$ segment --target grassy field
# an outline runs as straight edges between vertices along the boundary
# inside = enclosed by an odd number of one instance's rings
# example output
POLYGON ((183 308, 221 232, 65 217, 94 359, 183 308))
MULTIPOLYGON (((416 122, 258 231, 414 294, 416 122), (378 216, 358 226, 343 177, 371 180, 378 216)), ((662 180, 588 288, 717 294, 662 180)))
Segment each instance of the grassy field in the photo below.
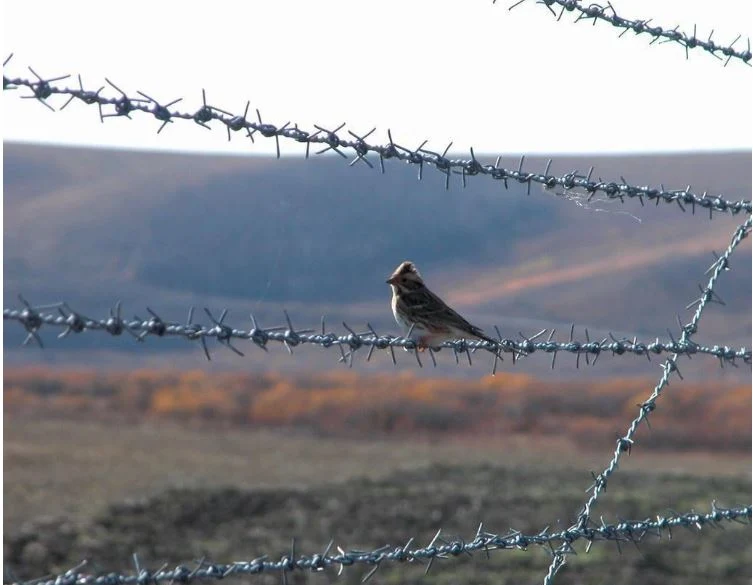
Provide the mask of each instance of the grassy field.
MULTIPOLYGON (((612 444, 585 446, 552 439, 531 438, 378 440, 317 438, 284 430, 253 430, 204 426, 188 427, 169 422, 103 423, 5 416, 4 558, 18 577, 28 578, 65 570, 86 557, 93 560, 90 570, 132 570, 133 552, 149 568, 190 562, 203 557, 223 563, 268 554, 273 558, 288 552, 292 536, 300 553, 320 552, 332 538, 344 549, 372 549, 386 544, 401 545, 414 536, 417 544, 427 544, 441 526, 445 535, 472 538, 480 521, 489 532, 505 532, 511 527, 528 533, 570 526, 583 500, 593 472, 601 470, 611 455, 612 444)), ((651 540, 639 548, 597 542, 586 556, 581 545, 557 583, 707 583, 718 579, 730 584, 751 582, 751 528, 730 523, 724 530, 674 531, 672 540, 651 540)), ((751 489, 750 457, 711 453, 653 454, 639 444, 612 479, 594 514, 608 522, 670 513, 669 509, 707 511, 713 498, 722 506, 749 504, 751 489)), ((437 563, 427 578, 422 566, 385 567, 374 576, 375 583, 538 583, 543 578, 550 558, 544 549, 533 548, 527 551, 503 551, 437 563)), ((369 567, 353 567, 337 582, 358 583, 369 567)), ((335 576, 293 574, 291 582, 331 582, 335 576)), ((252 578, 256 582, 279 583, 279 574, 252 578)))

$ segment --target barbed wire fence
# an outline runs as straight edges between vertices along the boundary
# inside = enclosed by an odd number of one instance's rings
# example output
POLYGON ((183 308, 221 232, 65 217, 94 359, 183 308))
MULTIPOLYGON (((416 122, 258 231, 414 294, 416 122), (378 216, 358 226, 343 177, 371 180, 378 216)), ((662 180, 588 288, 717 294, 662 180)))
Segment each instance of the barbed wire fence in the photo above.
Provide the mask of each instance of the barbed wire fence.
MULTIPOLYGON (((387 144, 366 143, 375 130, 360 134, 341 126, 307 131, 289 122, 278 126, 264 121, 258 109, 255 120, 248 120, 249 102, 241 115, 208 104, 202 89, 202 106, 192 114, 170 109, 183 98, 162 104, 139 90, 139 97, 129 96, 109 79, 104 80, 118 95, 108 97, 102 93, 106 86, 87 90, 78 75, 78 89, 56 85, 70 75, 44 78, 28 67, 34 78, 3 76, 3 90, 29 89, 22 99, 35 99, 54 112, 47 99, 59 95, 67 98, 60 111, 74 101, 97 106, 100 120, 137 114, 152 115, 160 124, 157 133, 176 121, 192 121, 207 129, 212 121, 225 125, 229 141, 232 133, 240 131, 253 142, 256 135, 275 140, 278 159, 280 138, 304 144, 307 159, 313 145, 317 155, 332 151, 354 165, 360 162, 374 169, 373 158, 377 156, 381 172, 385 173, 385 162, 393 158, 418 167, 418 179, 422 180, 424 165, 445 174, 445 188, 449 188, 452 175, 459 175, 463 187, 469 177, 483 175, 498 181, 525 184, 529 194, 532 184, 588 198, 603 197, 623 203, 632 201, 674 204, 679 211, 707 209, 711 220, 714 212, 748 216, 733 232, 728 245, 705 272, 709 277, 705 285, 699 284, 700 296, 684 308, 696 310, 686 324, 678 314, 677 339, 670 330, 666 340, 641 341, 612 335, 592 342, 587 328, 583 339, 576 338, 573 324, 567 341, 556 341, 556 329, 544 329, 532 335, 519 334, 520 339, 504 339, 498 329, 496 341, 453 340, 428 350, 429 359, 436 365, 435 352, 448 348, 459 363, 461 357, 471 363, 475 352, 488 352, 493 359, 492 374, 505 353, 513 360, 538 352, 551 353, 553 369, 559 352, 575 355, 577 367, 582 355, 588 366, 605 353, 615 356, 665 356, 661 377, 616 445, 611 459, 601 473, 594 474, 589 494, 573 525, 562 531, 527 534, 514 530, 503 533, 490 532, 481 525, 471 539, 444 539, 440 530, 426 547, 413 546, 413 538, 403 545, 388 545, 368 551, 346 550, 331 541, 321 553, 299 554, 293 540, 290 552, 273 561, 266 555, 247 561, 220 563, 201 561, 193 568, 183 565, 150 570, 141 566, 135 554, 133 573, 90 574, 82 563, 60 574, 27 581, 22 585, 115 585, 216 580, 229 576, 278 572, 286 583, 288 573, 337 568, 338 574, 351 565, 371 566, 363 581, 368 580, 385 563, 427 562, 427 574, 434 561, 478 552, 546 547, 552 558, 543 582, 548 585, 574 552, 573 544, 584 540, 587 552, 594 542, 606 541, 639 543, 677 527, 701 529, 730 522, 750 524, 752 512, 750 504, 724 508, 712 502, 708 513, 692 511, 610 524, 593 521, 593 511, 624 454, 631 452, 637 430, 654 411, 673 374, 682 377, 677 361, 683 356, 701 355, 715 357, 721 366, 751 365, 751 349, 698 343, 694 340, 703 312, 712 303, 725 304, 714 289, 722 274, 731 269, 730 258, 751 230, 751 201, 694 192, 689 184, 683 189, 633 185, 620 176, 620 182, 593 178, 593 166, 586 172, 575 170, 562 175, 550 174, 551 159, 542 172, 524 171, 525 157, 514 167, 500 166, 500 157, 492 164, 481 164, 472 148, 468 159, 447 158, 451 143, 440 153, 426 149, 426 141, 414 150, 396 143, 389 129, 387 144)), ((194 321, 194 308, 189 309, 186 323, 166 321, 148 307, 149 318, 124 319, 119 301, 103 319, 90 318, 63 302, 36 307, 20 296, 21 308, 4 308, 3 320, 21 323, 27 334, 24 344, 34 341, 42 347, 41 328, 61 328, 60 338, 87 332, 131 335, 136 339, 179 337, 200 343, 207 359, 212 359, 206 340, 212 340, 243 356, 233 341, 246 340, 265 351, 270 343, 280 343, 292 354, 295 347, 312 344, 324 349, 339 348, 339 361, 352 366, 354 355, 365 348, 368 361, 377 350, 388 353, 396 365, 395 346, 410 351, 420 367, 423 363, 412 338, 378 334, 370 324, 362 333, 343 323, 344 333, 328 332, 323 318, 319 328, 297 329, 286 311, 283 326, 262 327, 252 314, 250 330, 226 324, 227 309, 216 316, 207 308, 208 326, 194 321)), ((576 21, 606 22, 625 33, 648 34, 654 43, 674 43, 684 48, 687 59, 691 49, 701 49, 727 65, 733 60, 751 66, 750 40, 745 51, 734 47, 741 37, 726 45, 698 37, 695 25, 692 34, 651 24, 651 20, 629 19, 618 15, 611 3, 584 5, 577 0, 539 0, 558 21, 567 12, 577 13, 576 21)), ((6 576, 5 582, 19 582, 6 576)))

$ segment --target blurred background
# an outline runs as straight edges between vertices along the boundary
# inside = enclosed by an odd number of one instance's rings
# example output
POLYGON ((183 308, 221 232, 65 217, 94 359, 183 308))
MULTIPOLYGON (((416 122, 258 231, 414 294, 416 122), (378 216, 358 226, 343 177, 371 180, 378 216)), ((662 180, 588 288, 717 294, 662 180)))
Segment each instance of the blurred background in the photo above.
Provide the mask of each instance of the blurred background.
MULTIPOLYGON (((448 524, 464 535, 478 522, 508 522, 519 530, 535 531, 555 517, 568 526, 591 469, 598 469, 661 374, 657 358, 601 356, 595 365, 575 367, 575 356, 536 354, 512 364, 509 357, 491 377, 492 356, 475 355, 472 367, 445 351, 437 354, 438 367, 419 368, 411 355, 398 350, 396 368, 386 351, 356 353, 352 369, 339 362, 340 351, 305 346, 289 352, 275 343, 266 354, 251 344, 237 343, 245 358, 210 343, 211 363, 198 344, 180 340, 83 334, 56 340, 53 330, 41 331, 46 347, 20 346, 26 332, 9 321, 4 330, 5 486, 6 561, 22 570, 62 568, 80 556, 117 568, 136 550, 146 559, 238 558, 246 551, 276 551, 290 534, 317 548, 329 532, 364 546, 448 524), (367 515, 389 504, 374 532, 367 515), (403 509, 422 497, 432 502, 430 510, 403 509), (180 517, 187 533, 173 534, 180 517)), ((400 260, 416 260, 429 284, 473 322, 511 338, 553 327, 564 341, 573 322, 576 337, 635 336, 647 343, 677 330, 675 313, 696 296, 712 251, 725 249, 739 217, 683 213, 674 206, 642 207, 637 201, 592 203, 585 208, 549 192, 502 186, 479 177, 445 191, 441 174, 431 171, 418 183, 414 169, 392 163, 385 175, 332 158, 314 161, 164 154, 5 144, 4 292, 7 306, 19 292, 36 304, 63 300, 86 315, 100 317, 119 299, 128 318, 150 307, 164 319, 184 321, 189 306, 229 309, 228 323, 248 329, 250 311, 265 325, 284 325, 284 307, 297 327, 318 327, 322 314, 337 332, 343 319, 359 331, 371 323, 379 332, 397 334, 384 279, 400 260)), ((657 510, 707 506, 712 497, 732 503, 745 500, 750 479, 750 369, 722 367, 712 358, 681 359, 684 382, 672 382, 639 442, 601 510, 625 517, 642 517, 657 510)), ((749 153, 558 158, 555 173, 592 164, 606 177, 622 174, 742 195, 750 191, 749 153)), ((727 306, 712 305, 704 316, 697 342, 750 347, 750 247, 744 244, 716 290, 727 306)), ((458 578, 534 574, 546 566, 546 554, 509 558, 498 555, 493 562, 447 569, 458 578)), ((677 548, 663 544, 650 547, 677 573, 685 575, 677 548)), ((615 561, 602 551, 581 566, 615 561)), ((739 568, 740 550, 728 547, 729 565, 739 568)), ((710 538, 740 538, 736 531, 715 531, 710 538)), ((645 557, 631 551, 629 566, 643 566, 645 557)), ((678 547, 711 546, 694 536, 678 547)))
MULTIPOLYGON (((472 366, 444 350, 420 369, 410 353, 357 353, 350 368, 335 348, 270 346, 268 353, 238 341, 243 357, 210 343, 211 362, 198 344, 181 339, 116 337, 90 332, 57 339, 58 329, 42 328, 44 347, 20 345, 27 333, 16 322, 4 322, 4 557, 7 581, 63 572, 87 557, 90 571, 131 571, 133 553, 150 569, 205 558, 221 562, 288 553, 293 536, 300 553, 322 551, 333 537, 344 550, 429 542, 440 526, 446 535, 471 539, 481 521, 488 531, 565 529, 574 522, 589 486, 660 377, 662 359, 605 355, 588 365, 569 354, 541 354, 502 363, 491 377, 492 357, 475 353, 472 366)), ((63 301, 90 318, 102 318, 120 300, 126 317, 147 317, 147 306, 165 320, 184 322, 191 306, 205 324, 204 306, 241 330, 251 328, 250 313, 264 326, 284 325, 284 309, 298 328, 356 329, 397 335, 385 279, 402 259, 416 262, 429 286, 480 328, 514 339, 555 328, 554 338, 600 339, 609 336, 670 341, 712 262, 744 217, 666 205, 593 198, 477 177, 453 177, 448 191, 441 173, 386 160, 384 173, 330 154, 303 159, 301 146, 282 141, 283 158, 274 158, 274 140, 225 142, 224 130, 207 133, 179 120, 156 136, 157 122, 143 115, 101 124, 93 108, 77 102, 59 113, 5 91, 3 285, 4 307, 20 308, 19 293, 35 305, 63 301)), ((262 59, 266 30, 247 39, 247 54, 265 62, 235 86, 224 79, 227 58, 168 74, 135 50, 128 56, 116 37, 97 62, 79 36, 54 55, 37 51, 18 32, 33 16, 14 5, 12 75, 31 75, 22 67, 77 67, 98 81, 105 75, 134 94, 138 78, 168 95, 218 86, 242 111, 248 87, 263 114, 337 126, 338 112, 364 127, 400 127, 409 146, 461 136, 483 161, 514 169, 525 153, 525 170, 563 174, 577 169, 603 179, 720 195, 730 200, 751 199, 751 151, 743 111, 708 107, 709 87, 746 99, 750 86, 706 55, 690 55, 604 35, 602 27, 557 23, 532 4, 518 13, 483 5, 425 35, 477 25, 479 49, 510 54, 536 40, 513 29, 537 26, 570 47, 550 71, 561 72, 570 58, 592 68, 597 83, 624 66, 624 79, 668 80, 667 68, 695 88, 680 105, 671 92, 614 92, 614 110, 623 113, 618 130, 588 130, 571 115, 541 116, 551 95, 534 88, 505 90, 512 104, 494 109, 483 62, 469 63, 462 50, 450 51, 449 71, 464 67, 481 86, 450 84, 426 72, 426 96, 447 92, 444 103, 423 102, 415 63, 394 61, 390 72, 369 61, 349 90, 358 100, 305 96, 260 79, 289 83, 286 66, 303 76, 310 56, 291 33, 270 63, 262 59), (406 92, 387 108, 369 80, 406 92)), ((748 502, 751 488, 751 372, 748 366, 722 368, 713 357, 680 358, 683 381, 674 377, 598 504, 596 515, 610 522, 748 502)), ((750 582, 750 530, 735 526, 725 531, 682 532, 639 548, 598 545, 569 562, 558 582, 671 583, 750 582)), ((444 561, 423 577, 424 566, 387 567, 372 577, 378 582, 529 582, 542 580, 551 557, 539 549, 444 561)), ((698 344, 751 347, 751 248, 746 240, 714 289, 725 304, 708 306, 695 339, 698 344)), ((345 67, 332 57, 321 57, 316 79, 340 79, 345 67)), ((316 31, 334 13, 348 26, 346 7, 304 13, 316 31)), ((188 51, 193 24, 180 19, 166 35, 188 51)), ((220 49, 237 56, 239 40, 202 30, 220 49)), ((66 20, 72 30, 106 37, 110 28, 66 20)), ((289 575, 294 582, 337 581, 335 573, 289 575)), ((340 580, 356 584, 369 570, 354 566, 340 580)), ((408 38, 414 7, 396 27, 408 38)), ((448 156, 468 159, 467 150, 456 145, 448 156)), ((526 67, 539 72, 536 53, 526 67)), ((452 39, 460 48, 468 31, 452 39)))

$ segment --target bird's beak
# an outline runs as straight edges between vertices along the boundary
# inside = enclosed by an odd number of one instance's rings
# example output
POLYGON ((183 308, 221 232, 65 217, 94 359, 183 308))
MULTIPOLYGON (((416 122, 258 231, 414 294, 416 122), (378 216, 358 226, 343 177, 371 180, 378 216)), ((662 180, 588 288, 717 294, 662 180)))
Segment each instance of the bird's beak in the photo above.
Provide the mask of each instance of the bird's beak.
POLYGON ((394 277, 389 277, 385 282, 388 284, 394 284, 394 277))

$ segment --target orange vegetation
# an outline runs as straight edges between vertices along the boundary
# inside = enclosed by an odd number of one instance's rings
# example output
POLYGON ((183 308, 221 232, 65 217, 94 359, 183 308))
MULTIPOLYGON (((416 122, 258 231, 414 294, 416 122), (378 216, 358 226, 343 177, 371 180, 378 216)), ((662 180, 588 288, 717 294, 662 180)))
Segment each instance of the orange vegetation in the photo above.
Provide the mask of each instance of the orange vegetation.
MULTIPOLYGON (((395 375, 362 375, 348 371, 304 375, 217 373, 198 371, 143 370, 128 373, 58 372, 41 368, 7 369, 4 374, 4 405, 6 414, 23 411, 64 416, 87 416, 128 418, 161 417, 194 421, 210 421, 259 426, 297 426, 319 433, 358 436, 385 434, 464 434, 482 436, 516 434, 560 436, 584 445, 616 439, 639 412, 637 404, 646 399, 653 385, 652 380, 632 378, 571 382, 541 380, 525 374, 505 373, 473 380, 420 378, 408 372, 395 375)), ((749 451, 751 438, 751 392, 749 386, 715 386, 687 383, 667 389, 650 417, 651 429, 644 437, 657 447, 676 449, 717 449, 749 451)))

